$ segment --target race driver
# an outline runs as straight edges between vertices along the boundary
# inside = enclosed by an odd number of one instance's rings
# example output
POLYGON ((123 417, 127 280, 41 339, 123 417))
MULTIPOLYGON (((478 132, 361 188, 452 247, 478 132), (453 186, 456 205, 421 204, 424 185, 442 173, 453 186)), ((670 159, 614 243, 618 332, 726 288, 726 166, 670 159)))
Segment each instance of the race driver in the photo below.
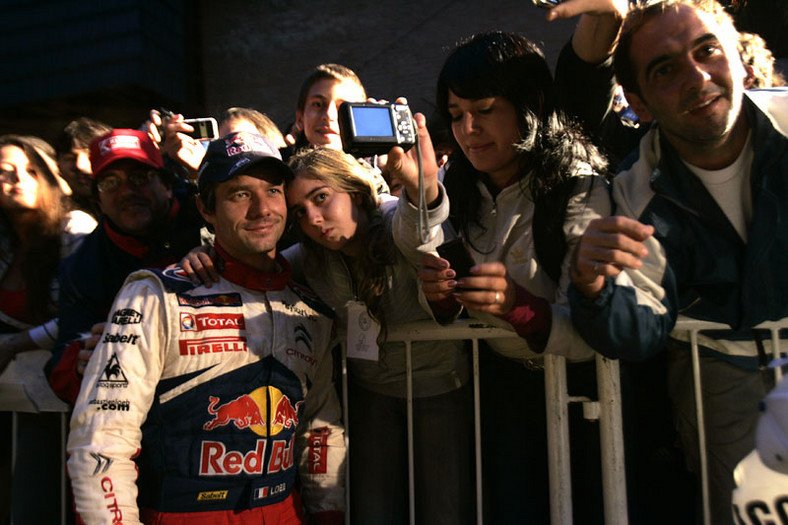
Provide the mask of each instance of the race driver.
POLYGON ((90 360, 72 418, 68 447, 68 471, 72 480, 77 512, 85 523, 235 524, 240 523, 341 523, 343 519, 345 450, 340 407, 332 379, 330 310, 305 289, 291 282, 289 265, 275 250, 284 229, 287 210, 282 186, 288 169, 274 146, 261 136, 241 131, 211 142, 200 168, 198 209, 215 233, 215 247, 220 256, 221 280, 209 289, 191 284, 179 268, 139 271, 131 274, 116 298, 99 345, 90 360))

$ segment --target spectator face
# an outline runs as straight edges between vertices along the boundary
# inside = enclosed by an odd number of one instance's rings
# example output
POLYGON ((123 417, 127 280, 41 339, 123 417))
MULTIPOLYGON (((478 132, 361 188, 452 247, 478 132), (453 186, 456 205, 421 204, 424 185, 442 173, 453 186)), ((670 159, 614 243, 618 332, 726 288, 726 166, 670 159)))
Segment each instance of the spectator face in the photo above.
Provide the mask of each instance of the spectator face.
POLYGON ((169 211, 172 192, 161 180, 154 168, 134 160, 119 160, 104 168, 97 176, 99 203, 102 212, 124 233, 136 236, 146 236, 154 232, 157 227, 164 223, 169 211))
POLYGON ((324 181, 316 178, 307 172, 299 172, 287 188, 287 199, 290 211, 304 233, 311 239, 329 249, 340 251, 348 255, 356 255, 361 247, 354 242, 356 235, 366 223, 366 215, 361 212, 359 205, 350 193, 337 190, 324 181))
POLYGON ((65 179, 75 194, 84 197, 88 197, 91 195, 92 173, 88 149, 72 148, 71 152, 58 155, 57 163, 61 174, 65 179))
POLYGON ((746 73, 737 52, 736 41, 707 14, 696 11, 687 5, 668 11, 650 19, 632 35, 631 57, 641 95, 626 93, 632 107, 642 119, 658 121, 660 127, 676 147, 713 147, 721 145, 727 140, 740 114, 746 73))
POLYGON ((224 121, 220 124, 218 133, 221 138, 231 133, 244 131, 256 134, 260 134, 260 130, 251 122, 245 119, 239 119, 233 119, 226 121, 224 121))
POLYGON ((36 208, 38 200, 39 180, 41 176, 34 166, 30 164, 26 154, 21 148, 14 146, 3 146, 0 151, 0 208, 6 210, 28 210, 36 208))
POLYGON ((312 85, 308 93, 303 110, 296 110, 296 125, 303 130, 309 143, 316 146, 326 146, 338 150, 342 149, 337 118, 338 107, 345 101, 358 102, 364 101, 364 92, 359 86, 350 81, 342 81, 334 79, 321 79, 312 85))
POLYGON ((448 107, 451 118, 451 128, 457 142, 467 158, 478 171, 488 174, 497 186, 503 187, 517 175, 519 167, 518 156, 514 146, 520 139, 516 109, 512 103, 501 97, 494 97, 475 100, 460 98, 449 90, 448 107))
POLYGON ((215 210, 209 213, 198 200, 201 213, 207 222, 213 225, 217 242, 232 256, 250 266, 264 271, 268 271, 276 254, 275 248, 284 231, 287 214, 283 182, 272 182, 264 167, 254 166, 246 174, 240 175, 218 185, 215 191, 215 210))

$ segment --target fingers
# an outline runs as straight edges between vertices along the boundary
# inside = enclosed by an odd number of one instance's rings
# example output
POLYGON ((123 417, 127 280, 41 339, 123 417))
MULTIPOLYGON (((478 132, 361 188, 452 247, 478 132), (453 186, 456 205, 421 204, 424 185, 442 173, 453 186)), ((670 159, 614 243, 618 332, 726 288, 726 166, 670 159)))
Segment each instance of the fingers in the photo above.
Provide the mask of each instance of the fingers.
POLYGON ((454 296, 460 304, 470 309, 489 312, 498 315, 506 313, 513 307, 516 296, 513 285, 508 278, 505 266, 499 262, 477 264, 471 269, 472 275, 459 280, 454 291, 454 296))
POLYGON ((106 324, 106 322, 95 323, 91 328, 91 334, 94 335, 100 336, 103 332, 106 324))
POLYGON ((186 274, 189 279, 196 285, 203 285, 207 288, 211 287, 213 282, 219 282, 219 273, 210 255, 206 252, 204 248, 199 247, 186 254, 179 264, 186 274))
POLYGON ((421 264, 418 270, 418 275, 426 298, 431 301, 441 301, 451 297, 453 290, 457 282, 453 280, 456 275, 453 269, 449 269, 449 262, 431 253, 427 253, 422 256, 421 264))
POLYGON ((617 216, 593 220, 589 225, 574 253, 571 268, 571 278, 577 289, 589 297, 596 297, 604 285, 604 277, 616 277, 624 268, 638 269, 643 265, 642 259, 648 255, 648 251, 643 242, 653 234, 654 230, 653 226, 643 224, 633 219, 617 216))

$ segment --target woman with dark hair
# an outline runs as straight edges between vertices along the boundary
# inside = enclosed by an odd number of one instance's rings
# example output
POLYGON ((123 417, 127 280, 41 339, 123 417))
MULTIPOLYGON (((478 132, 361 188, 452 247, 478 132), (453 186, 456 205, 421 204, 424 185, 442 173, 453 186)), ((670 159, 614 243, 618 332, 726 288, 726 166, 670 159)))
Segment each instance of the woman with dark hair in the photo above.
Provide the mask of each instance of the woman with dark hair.
MULTIPOLYGON (((292 264, 296 278, 301 271, 308 286, 336 311, 337 326, 348 331, 350 512, 352 523, 408 523, 408 469, 405 344, 386 341, 389 326, 431 319, 427 306, 420 302, 416 265, 395 246, 391 232, 401 207, 411 206, 402 200, 379 199, 372 179, 353 157, 331 148, 304 149, 289 160, 295 176, 285 184, 290 217, 301 233, 301 242, 283 253, 292 264), (379 325, 380 332, 371 331, 364 339, 353 336, 354 325, 379 325)), ((417 341, 412 344, 415 507, 419 523, 467 524, 473 520, 471 421, 471 408, 468 385, 470 366, 463 341, 417 341)), ((428 181, 427 200, 440 201, 436 169, 424 177, 428 181)), ((429 222, 437 226, 449 211, 446 206, 430 210, 429 222)), ((416 178, 403 177, 403 185, 416 195, 416 178)), ((391 158, 400 167, 400 156, 391 158)), ((422 125, 419 132, 426 136, 426 128, 422 125)))
MULTIPOLYGON (((450 216, 439 233, 417 248, 426 252, 447 239, 463 238, 476 263, 469 277, 458 278, 447 260, 425 255, 420 272, 423 289, 435 312, 449 321, 465 307, 469 315, 492 325, 514 329, 522 338, 486 341, 496 353, 484 352, 482 365, 483 397, 483 428, 497 429, 484 435, 484 471, 490 497, 487 510, 493 522, 541 521, 547 517, 547 492, 544 411, 544 376, 539 363, 542 352, 564 355, 573 360, 585 360, 594 355, 572 328, 567 297, 571 253, 590 220, 611 213, 605 178, 606 162, 593 145, 557 111, 549 67, 540 48, 524 37, 502 32, 487 32, 460 43, 447 58, 439 76, 437 91, 438 110, 450 126, 457 147, 444 169, 444 183, 450 203, 450 216), (511 359, 526 365, 513 368, 511 359)), ((413 230, 394 231, 400 245, 420 245, 413 230)), ((593 378, 593 370, 584 364, 580 376, 593 378)))
MULTIPOLYGON (((56 271, 59 261, 75 249, 80 239, 95 228, 96 222, 90 215, 81 211, 70 211, 70 188, 60 176, 54 160, 51 146, 37 137, 0 135, 0 335, 0 373, 19 353, 52 348, 57 334, 57 288, 56 271)), ((59 413, 18 413, 17 418, 17 445, 13 482, 6 471, 1 475, 12 498, 14 512, 13 521, 20 523, 55 523, 59 518, 58 497, 40 498, 41 494, 58 494, 60 472, 51 466, 60 464, 59 413)), ((1 443, 3 451, 10 451, 10 417, 6 412, 0 420, 5 423, 1 443)), ((41 383, 45 383, 43 376, 44 355, 40 363, 41 383)))

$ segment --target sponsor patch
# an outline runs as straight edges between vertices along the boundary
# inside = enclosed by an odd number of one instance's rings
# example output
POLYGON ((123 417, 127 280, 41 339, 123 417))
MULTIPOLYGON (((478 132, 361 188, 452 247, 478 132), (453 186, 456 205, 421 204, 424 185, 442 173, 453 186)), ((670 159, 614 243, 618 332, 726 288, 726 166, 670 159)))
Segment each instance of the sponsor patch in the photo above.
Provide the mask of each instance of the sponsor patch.
POLYGON ((140 336, 135 334, 114 334, 106 333, 102 342, 105 343, 112 343, 127 344, 136 345, 138 340, 140 336))
POLYGON ((229 491, 227 490, 218 490, 216 491, 207 491, 198 493, 197 501, 221 501, 226 499, 228 495, 229 491))
POLYGON ((272 440, 271 445, 271 451, 267 466, 265 462, 266 439, 257 439, 255 448, 247 452, 228 450, 226 444, 218 441, 202 441, 199 476, 235 476, 241 474, 252 475, 271 474, 292 468, 294 464, 294 435, 290 441, 282 440, 272 440))
POLYGON ((245 319, 243 314, 207 313, 205 314, 194 314, 186 312, 180 312, 180 323, 181 331, 198 331, 213 330, 232 329, 241 330, 245 329, 245 319))
POLYGON ((246 338, 240 337, 217 337, 215 338, 209 338, 190 340, 179 340, 180 355, 184 356, 205 354, 212 353, 239 352, 247 352, 246 338))
POLYGON ((106 473, 106 472, 112 464, 113 460, 103 455, 98 453, 93 452, 89 454, 96 462, 96 466, 93 472, 93 476, 106 473))
POLYGON ((110 477, 105 477, 101 479, 100 486, 104 494, 104 498, 107 503, 106 507, 110 513, 111 523, 116 523, 123 524, 123 517, 121 509, 120 509, 115 495, 112 481, 110 477))
POLYGON ((264 499, 284 492, 287 490, 287 483, 282 483, 272 486, 268 486, 256 488, 254 492, 254 500, 264 499))
POLYGON ((324 427, 312 429, 309 438, 308 446, 309 458, 308 456, 309 463, 308 467, 311 474, 327 474, 328 439, 332 430, 328 427, 324 427))
POLYGON ((112 323, 118 325, 139 324, 142 319, 142 314, 130 308, 115 310, 112 316, 112 323))
POLYGON ((200 308, 208 306, 221 307, 237 307, 242 306, 241 297, 239 293, 226 293, 224 294, 198 295, 193 296, 184 294, 177 294, 178 305, 195 308, 200 308))
POLYGON ((280 390, 272 386, 258 388, 247 394, 242 394, 234 399, 219 404, 220 398, 209 395, 207 411, 212 417, 203 426, 204 430, 209 431, 232 424, 239 430, 248 429, 261 436, 272 436, 278 434, 286 429, 296 429, 299 420, 298 413, 303 401, 292 403, 289 397, 280 390), (270 428, 266 426, 267 407, 270 403, 271 407, 270 428))
POLYGON ((105 366, 97 383, 99 387, 110 388, 126 388, 128 385, 128 381, 123 371, 116 354, 114 352, 105 366))
POLYGON ((127 400, 99 400, 95 399, 88 402, 91 405, 96 405, 96 410, 103 411, 109 410, 110 411, 129 411, 130 407, 130 402, 127 400))

